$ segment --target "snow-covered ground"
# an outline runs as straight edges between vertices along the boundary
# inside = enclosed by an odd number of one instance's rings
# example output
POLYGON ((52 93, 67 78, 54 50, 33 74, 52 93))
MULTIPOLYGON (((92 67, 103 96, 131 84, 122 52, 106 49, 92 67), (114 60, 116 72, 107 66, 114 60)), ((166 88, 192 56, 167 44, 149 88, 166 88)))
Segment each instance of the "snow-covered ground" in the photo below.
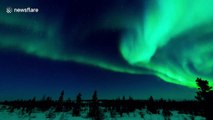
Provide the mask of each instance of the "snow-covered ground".
MULTIPOLYGON (((7 108, 3 108, 5 109, 0 109, 0 120, 91 120, 91 118, 87 118, 88 110, 84 111, 81 112, 81 117, 73 117, 71 113, 72 113, 72 111, 64 112, 54 112, 50 110, 46 112, 41 112, 35 109, 35 111, 34 109, 31 115, 30 115, 26 113, 24 115, 21 110, 22 109, 16 110, 18 109, 14 110, 11 114, 7 108)), ((122 117, 117 113, 114 114, 113 117, 111 116, 110 112, 104 112, 104 120, 165 120, 165 119, 162 114, 162 111, 160 111, 160 114, 148 114, 145 108, 142 110, 136 110, 135 112, 127 114, 128 113, 124 113, 122 116, 122 117)), ((193 116, 189 114, 179 114, 178 111, 170 111, 172 112, 172 116, 168 117, 171 119, 169 120, 204 120, 206 119, 200 116, 193 116)))

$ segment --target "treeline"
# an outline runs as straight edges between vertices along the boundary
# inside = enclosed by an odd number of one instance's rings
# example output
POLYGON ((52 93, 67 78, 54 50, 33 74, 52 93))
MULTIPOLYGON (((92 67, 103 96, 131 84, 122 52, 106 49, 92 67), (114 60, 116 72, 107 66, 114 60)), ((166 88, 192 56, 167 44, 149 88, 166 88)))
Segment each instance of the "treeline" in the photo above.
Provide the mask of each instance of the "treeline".
MULTIPOLYGON (((124 114, 128 114, 133 112, 136 110, 140 110, 144 109, 150 114, 160 114, 160 113, 164 115, 165 119, 170 119, 168 118, 172 115, 171 111, 177 110, 179 113, 190 114, 194 116, 203 116, 210 120, 212 118, 211 112, 213 99, 213 95, 212 88, 208 85, 208 81, 197 78, 196 82, 198 86, 197 96, 194 97, 198 100, 185 101, 165 100, 162 97, 160 100, 156 100, 151 96, 146 100, 135 100, 131 97, 127 98, 123 97, 112 100, 99 100, 98 98, 97 91, 94 92, 90 100, 82 100, 82 94, 78 93, 75 100, 68 99, 64 100, 64 91, 60 93, 58 100, 54 100, 50 97, 44 97, 38 101, 35 97, 29 100, 25 100, 5 101, 1 104, 6 105, 3 107, 9 106, 8 110, 11 112, 14 112, 14 110, 21 110, 22 114, 30 114, 36 110, 44 112, 49 111, 46 117, 49 118, 54 117, 54 113, 59 112, 69 112, 74 116, 81 116, 82 112, 87 111, 87 116, 95 119, 96 120, 103 120, 105 112, 109 112, 112 118, 118 116, 118 115, 122 117, 124 114)), ((140 112, 141 117, 144 117, 144 113, 140 112)))
MULTIPOLYGON (((160 114, 160 110, 166 118, 172 115, 173 114, 169 111, 176 110, 180 113, 195 115, 195 116, 199 115, 203 116, 204 114, 198 101, 184 101, 166 100, 162 99, 158 100, 154 100, 154 99, 151 95, 150 98, 146 100, 135 100, 131 97, 127 99, 125 97, 114 99, 116 100, 98 100, 97 94, 96 90, 94 93, 91 100, 82 100, 82 96, 80 93, 76 96, 76 100, 72 100, 70 99, 64 100, 64 91, 62 91, 60 96, 58 100, 54 100, 50 97, 44 97, 40 100, 37 100, 35 97, 29 100, 24 100, 6 101, 1 104, 6 105, 7 105, 10 112, 14 112, 14 110, 21 110, 22 114, 28 114, 30 115, 36 108, 39 112, 40 111, 44 112, 52 110, 52 113, 48 114, 47 117, 51 117, 52 116, 54 112, 69 112, 74 116, 81 116, 81 112, 85 111, 87 107, 89 111, 88 113, 88 117, 94 117, 103 118, 103 113, 106 112, 110 112, 111 118, 116 117, 116 115, 122 116, 125 114, 129 115, 127 114, 134 112, 135 110, 139 110, 146 109, 148 114, 160 114)), ((142 118, 145 114, 141 112, 140 114, 142 118)))

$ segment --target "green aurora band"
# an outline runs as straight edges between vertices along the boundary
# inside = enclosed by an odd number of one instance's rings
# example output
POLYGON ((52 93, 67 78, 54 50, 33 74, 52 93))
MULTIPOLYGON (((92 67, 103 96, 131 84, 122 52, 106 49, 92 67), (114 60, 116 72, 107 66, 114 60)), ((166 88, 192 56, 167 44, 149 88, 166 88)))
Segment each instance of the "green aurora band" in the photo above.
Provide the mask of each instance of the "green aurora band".
POLYGON ((141 25, 136 24, 133 33, 125 34, 121 42, 120 49, 122 54, 125 59, 129 64, 144 67, 153 70, 155 75, 159 77, 168 82, 174 83, 191 87, 195 87, 194 81, 197 76, 210 80, 210 84, 212 85, 213 77, 213 33, 213 9, 211 6, 213 2, 212 0, 203 1, 201 0, 156 0, 155 4, 151 3, 145 13, 144 19, 141 25), (190 65, 195 70, 191 70, 190 65), (211 35, 211 38, 207 37, 211 35))
MULTIPOLYGON (((102 19, 95 24, 91 25, 91 29, 81 30, 82 36, 86 36, 93 31, 100 29, 126 29, 122 36, 118 48, 122 57, 129 65, 124 65, 114 62, 109 61, 97 56, 82 54, 74 50, 70 51, 64 50, 64 43, 60 34, 62 18, 56 21, 52 21, 50 22, 33 17, 29 18, 27 15, 21 14, 12 14, 0 13, 0 27, 0 50, 17 50, 31 55, 35 55, 42 58, 46 58, 54 60, 67 61, 72 61, 95 66, 113 71, 134 74, 148 74, 156 76, 167 82, 195 88, 196 87, 195 82, 196 77, 200 77, 209 80, 211 85, 213 85, 213 6, 212 8, 213 0, 153 0, 152 2, 146 3, 145 11, 141 12, 141 14, 136 16, 112 11, 102 15, 102 19)), ((69 47, 72 50, 72 46, 69 47)))

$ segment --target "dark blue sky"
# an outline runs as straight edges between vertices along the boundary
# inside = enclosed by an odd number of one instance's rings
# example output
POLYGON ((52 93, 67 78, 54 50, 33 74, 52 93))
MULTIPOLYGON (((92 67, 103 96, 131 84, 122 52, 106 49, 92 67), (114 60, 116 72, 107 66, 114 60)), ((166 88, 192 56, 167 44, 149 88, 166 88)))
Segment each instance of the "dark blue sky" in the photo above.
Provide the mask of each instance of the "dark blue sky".
POLYGON ((77 64, 70 62, 65 62, 51 61, 47 59, 39 59, 35 57, 15 52, 1 51, 0 54, 0 100, 22 98, 26 99, 30 98, 34 96, 40 98, 44 95, 51 96, 56 99, 59 95, 61 90, 65 90, 65 97, 69 97, 74 99, 77 93, 80 92, 83 94, 83 98, 87 99, 90 98, 94 90, 97 90, 100 98, 106 99, 110 99, 125 96, 132 96, 137 99, 147 99, 151 94, 154 98, 158 98, 183 99, 193 99, 196 91, 185 87, 164 82, 153 76, 143 75, 133 75, 113 72, 90 66, 77 64))
MULTIPOLYGON (((0 20, 0 100, 23 99, 28 99, 36 96, 38 99, 45 95, 57 99, 61 91, 65 89, 65 97, 73 99, 80 91, 85 99, 89 99, 96 89, 100 98, 105 99, 111 99, 124 96, 131 96, 137 99, 148 99, 151 95, 155 98, 176 99, 180 100, 185 99, 194 99, 196 90, 178 85, 167 83, 157 77, 149 75, 143 75, 115 72, 112 67, 119 67, 125 71, 138 70, 151 72, 147 69, 137 67, 130 64, 123 58, 119 49, 121 34, 127 32, 126 27, 128 27, 131 21, 137 21, 143 14, 144 5, 142 0, 54 0, 25 0, 21 1, 13 0, 2 0, 0 3, 0 15, 3 16, 0 20), (8 14, 4 11, 7 6, 24 8, 27 7, 35 7, 39 8, 39 13, 16 13, 8 14), (81 56, 84 60, 78 63, 73 60, 64 60, 67 56, 72 58, 74 55, 81 56), (124 27, 119 28, 113 27, 121 25, 120 22, 126 23, 124 27), (96 65, 96 62, 106 63, 101 66, 96 65), (54 55, 59 57, 54 61, 54 55), (93 59, 97 61, 92 61, 92 64, 88 61, 93 59), (105 71, 104 67, 110 69, 105 71), (106 66, 110 64, 112 66, 106 66), (109 23, 109 25, 104 23, 109 23)), ((132 27, 128 32, 135 32, 132 27)), ((135 47, 130 45, 128 46, 135 47)))

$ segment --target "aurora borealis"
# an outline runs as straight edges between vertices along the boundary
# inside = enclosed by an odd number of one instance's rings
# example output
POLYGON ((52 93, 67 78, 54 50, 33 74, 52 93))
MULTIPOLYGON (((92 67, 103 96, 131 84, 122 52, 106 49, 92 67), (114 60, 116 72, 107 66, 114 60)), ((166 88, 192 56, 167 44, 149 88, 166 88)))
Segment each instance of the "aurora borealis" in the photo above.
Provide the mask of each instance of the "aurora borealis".
POLYGON ((120 73, 135 76, 139 79, 144 80, 144 76, 149 75, 160 78, 163 81, 192 88, 196 88, 195 81, 196 77, 200 77, 209 80, 210 84, 213 85, 213 23, 213 0, 148 0, 106 0, 92 1, 80 0, 62 1, 52 0, 43 1, 35 0, 18 2, 14 0, 7 1, 3 0, 0 3, 0 50, 3 51, 17 52, 26 55, 32 56, 38 59, 42 59, 54 62, 60 62, 73 63, 87 65, 112 72, 120 73), (3 11, 9 6, 14 7, 39 7, 39 13, 13 13, 9 14, 3 11))

